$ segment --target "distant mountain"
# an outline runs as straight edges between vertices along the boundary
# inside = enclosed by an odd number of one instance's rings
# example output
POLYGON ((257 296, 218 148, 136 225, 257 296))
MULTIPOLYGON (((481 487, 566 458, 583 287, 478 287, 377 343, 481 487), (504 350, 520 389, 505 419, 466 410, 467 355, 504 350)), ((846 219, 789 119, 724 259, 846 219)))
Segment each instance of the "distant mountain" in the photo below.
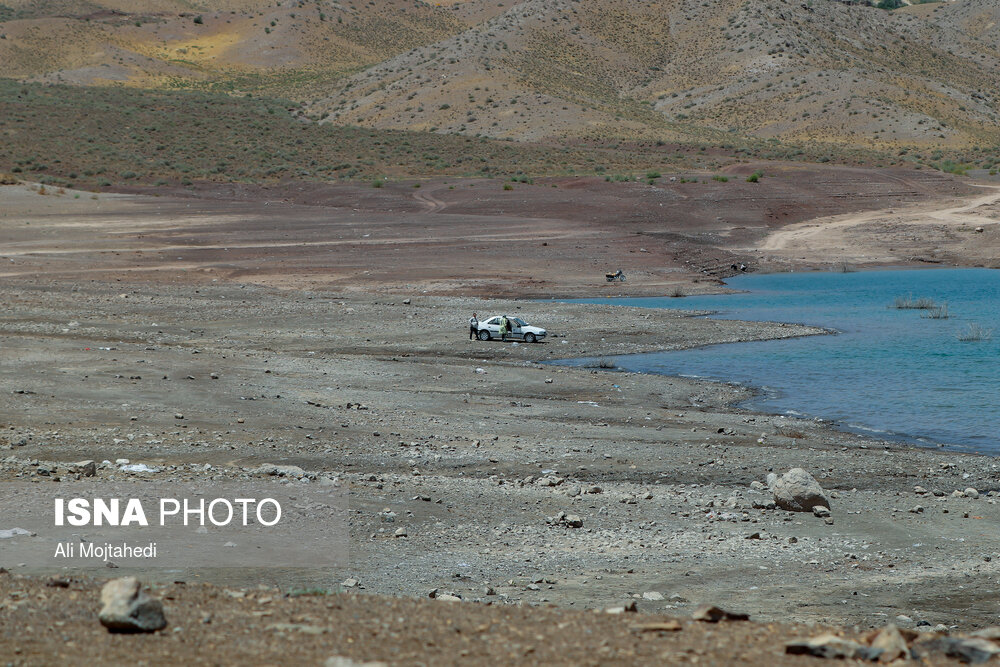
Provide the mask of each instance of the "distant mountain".
POLYGON ((1000 4, 993 0, 966 0, 909 6, 893 11, 832 0, 462 0, 438 5, 402 0, 286 1, 226 0, 205 4, 180 0, 0 0, 0 75, 71 83, 216 88, 235 92, 284 95, 305 103, 309 117, 331 123, 478 135, 519 140, 619 138, 739 143, 744 137, 891 150, 995 146, 1000 138, 1000 4))

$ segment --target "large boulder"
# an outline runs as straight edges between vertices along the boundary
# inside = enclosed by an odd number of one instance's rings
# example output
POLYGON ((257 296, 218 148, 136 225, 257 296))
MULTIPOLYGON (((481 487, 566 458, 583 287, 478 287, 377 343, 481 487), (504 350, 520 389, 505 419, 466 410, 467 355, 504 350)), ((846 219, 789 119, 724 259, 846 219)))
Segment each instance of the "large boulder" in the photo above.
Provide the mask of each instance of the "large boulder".
POLYGON ((162 603, 141 590, 141 584, 136 577, 125 577, 110 581, 103 587, 101 594, 102 608, 99 615, 100 622, 111 632, 129 633, 140 632, 153 632, 163 629, 167 624, 163 611, 162 603))
POLYGON ((818 506, 830 508, 830 502, 825 493, 815 478, 803 469, 794 467, 782 476, 776 479, 771 487, 775 503, 781 509, 798 512, 813 512, 813 508, 818 506))

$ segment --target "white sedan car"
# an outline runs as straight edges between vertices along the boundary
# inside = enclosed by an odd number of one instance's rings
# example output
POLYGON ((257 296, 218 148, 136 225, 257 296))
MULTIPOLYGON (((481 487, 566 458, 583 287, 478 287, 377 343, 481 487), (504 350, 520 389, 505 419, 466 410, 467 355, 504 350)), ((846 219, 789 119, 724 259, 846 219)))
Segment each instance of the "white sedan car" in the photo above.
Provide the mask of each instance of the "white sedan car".
MULTIPOLYGON (((544 338, 547 334, 546 330, 541 328, 530 325, 521 318, 508 316, 509 329, 507 333, 507 338, 515 340, 522 340, 527 343, 534 343, 544 338)), ((479 322, 478 335, 479 339, 485 341, 500 337, 500 323, 502 316, 498 315, 479 322)))

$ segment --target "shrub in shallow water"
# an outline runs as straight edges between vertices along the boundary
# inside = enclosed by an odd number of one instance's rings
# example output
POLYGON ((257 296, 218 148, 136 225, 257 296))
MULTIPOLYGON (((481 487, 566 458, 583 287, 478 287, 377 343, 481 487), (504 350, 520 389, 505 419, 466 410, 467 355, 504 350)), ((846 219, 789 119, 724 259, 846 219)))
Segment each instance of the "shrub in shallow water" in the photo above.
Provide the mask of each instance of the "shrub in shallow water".
POLYGON ((933 299, 925 297, 914 299, 911 294, 905 297, 897 297, 889 308, 900 309, 913 309, 930 310, 938 307, 933 299))
POLYGON ((922 318, 931 319, 947 319, 950 317, 947 303, 943 303, 940 305, 926 310, 926 312, 921 315, 922 318))
POLYGON ((992 339, 993 335, 993 329, 985 327, 976 323, 970 323, 964 331, 958 334, 958 340, 964 342, 973 342, 988 341, 992 339))

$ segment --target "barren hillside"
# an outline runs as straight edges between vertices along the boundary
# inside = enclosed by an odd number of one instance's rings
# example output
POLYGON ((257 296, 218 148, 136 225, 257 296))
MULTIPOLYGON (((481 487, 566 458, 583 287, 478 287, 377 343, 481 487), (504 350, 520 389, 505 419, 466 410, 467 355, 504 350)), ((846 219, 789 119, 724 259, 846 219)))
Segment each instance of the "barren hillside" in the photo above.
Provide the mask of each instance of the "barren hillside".
POLYGON ((449 0, 434 5, 412 0, 369 2, 228 0, 208 5, 182 0, 48 0, 1 0, 0 9, 0 76, 42 81, 163 88, 205 87, 229 92, 278 95, 306 103, 309 116, 334 124, 480 135, 526 141, 607 137, 743 145, 750 139, 777 139, 806 146, 838 145, 889 150, 960 149, 995 144, 1000 136, 995 92, 1000 86, 1000 9, 993 0, 960 0, 886 10, 826 0, 638 0, 449 0))
POLYGON ((384 127, 428 129, 529 139, 545 136, 639 135, 673 139, 680 135, 704 136, 705 129, 765 137, 888 147, 899 145, 967 145, 995 140, 998 131, 994 92, 1000 80, 994 4, 985 0, 965 0, 923 12, 894 12, 833 2, 660 0, 655 2, 526 0, 495 18, 444 41, 404 53, 352 77, 340 92, 313 106, 330 120, 384 127))

